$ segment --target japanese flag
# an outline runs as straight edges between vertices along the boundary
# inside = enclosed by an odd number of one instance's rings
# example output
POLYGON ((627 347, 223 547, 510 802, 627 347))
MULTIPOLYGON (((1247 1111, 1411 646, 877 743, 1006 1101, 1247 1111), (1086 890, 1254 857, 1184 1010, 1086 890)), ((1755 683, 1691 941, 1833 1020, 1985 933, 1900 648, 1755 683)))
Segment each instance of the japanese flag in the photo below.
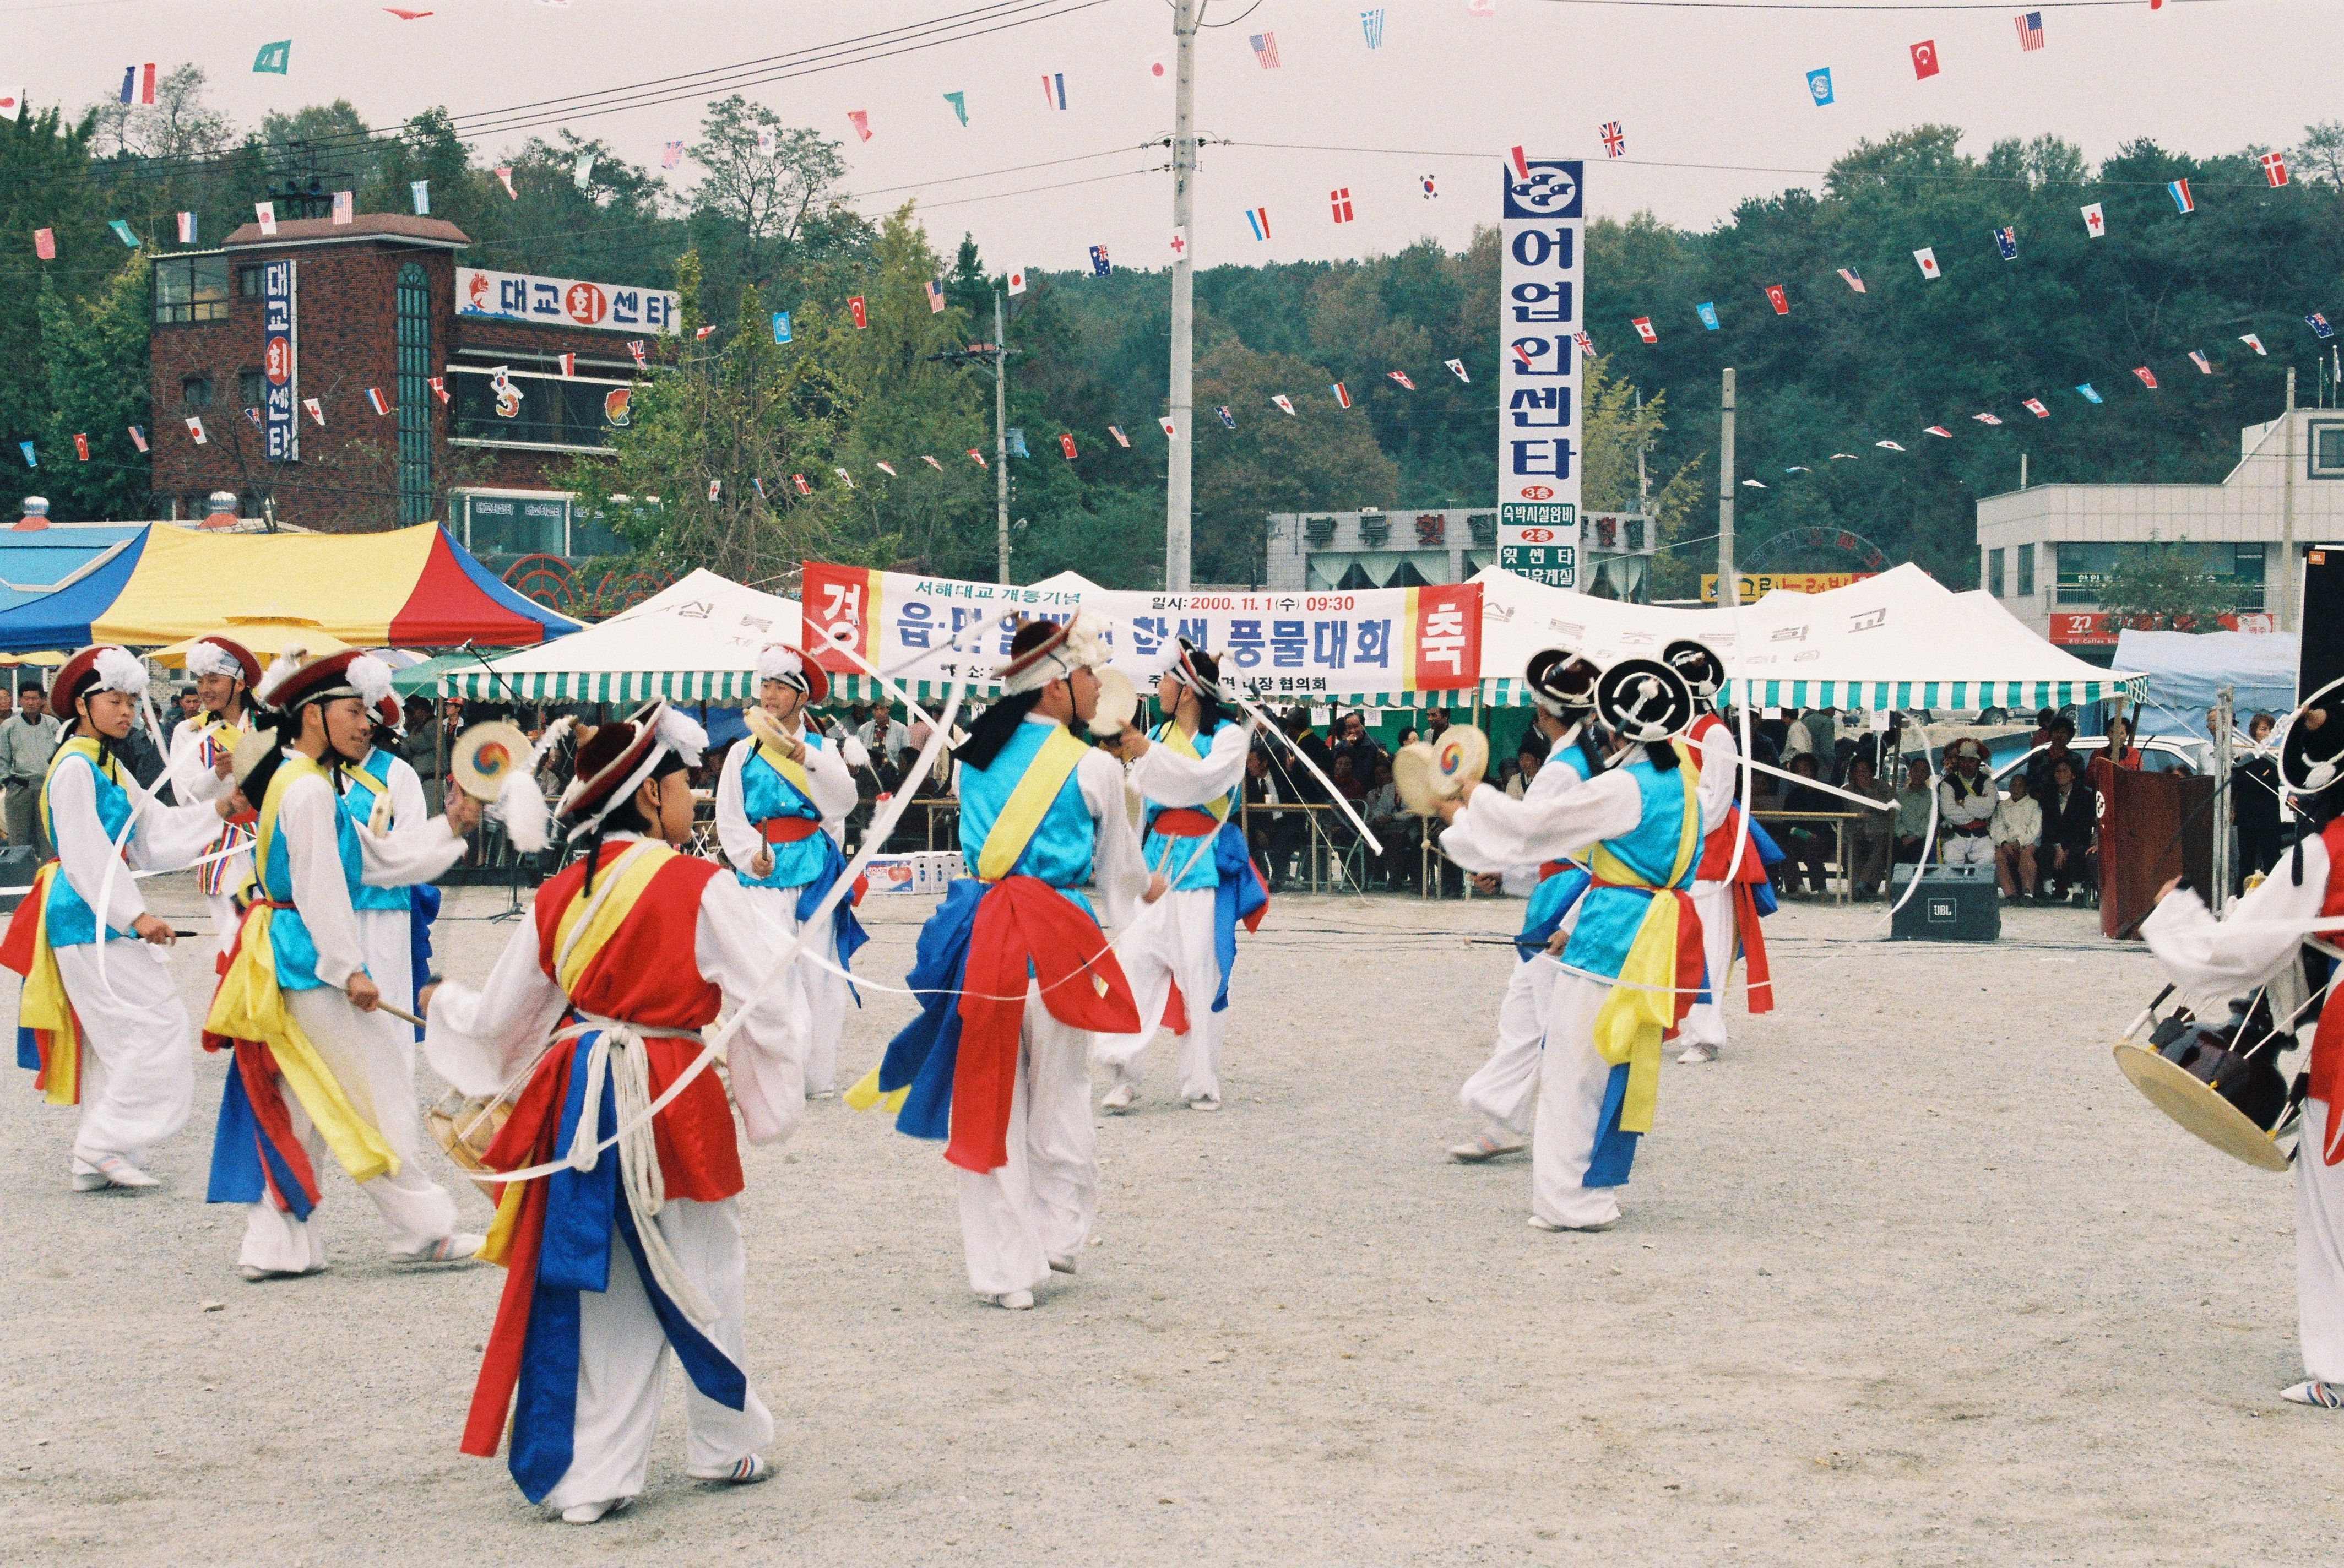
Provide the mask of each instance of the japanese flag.
POLYGON ((1177 430, 1173 420, 1167 416, 1159 416, 1159 424, 1167 440, 1177 440, 1177 430))
POLYGON ((2259 356, 2267 356, 2267 350, 2257 334, 2248 333, 2240 337, 2239 340, 2248 345, 2259 356))
POLYGON ((255 205, 257 220, 264 236, 274 236, 277 232, 277 222, 273 202, 261 202, 255 205))
POLYGON ((1914 257, 1925 278, 1936 279, 1942 277, 1941 269, 1932 248, 1923 248, 1913 252, 1914 257))
POLYGON ((1023 295, 1026 288, 1026 278, 1023 268, 1012 268, 1007 275, 1007 293, 1012 296, 1023 295))
POLYGON ((1272 403, 1288 416, 1294 416, 1297 412, 1290 399, 1282 393, 1272 396, 1272 403))
POLYGON ((201 419, 196 416, 188 416, 185 421, 195 444, 199 445, 207 444, 207 440, 201 419))

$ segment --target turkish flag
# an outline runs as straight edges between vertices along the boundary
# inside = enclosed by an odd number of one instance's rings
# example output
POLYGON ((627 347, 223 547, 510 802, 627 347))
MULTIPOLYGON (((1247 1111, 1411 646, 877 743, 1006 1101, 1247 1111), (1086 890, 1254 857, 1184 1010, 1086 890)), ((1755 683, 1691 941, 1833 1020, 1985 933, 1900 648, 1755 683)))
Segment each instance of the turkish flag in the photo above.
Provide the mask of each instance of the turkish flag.
POLYGON ((1765 289, 1766 295, 1778 315, 1787 316, 1789 312, 1786 293, 1782 285, 1768 285, 1765 289))
POLYGON ((1075 460, 1077 456, 1076 441, 1070 433, 1062 433, 1059 440, 1065 458, 1069 460, 1075 460))
POLYGON ((859 329, 867 327, 865 298, 857 295, 849 298, 848 305, 854 327, 859 329))
POLYGON ((86 433, 76 433, 73 437, 73 441, 76 450, 78 460, 86 462, 89 460, 87 437, 86 433))
POLYGON ((1940 66, 1934 41, 1930 40, 1911 45, 1910 51, 1916 79, 1925 79, 1939 73, 1940 66))

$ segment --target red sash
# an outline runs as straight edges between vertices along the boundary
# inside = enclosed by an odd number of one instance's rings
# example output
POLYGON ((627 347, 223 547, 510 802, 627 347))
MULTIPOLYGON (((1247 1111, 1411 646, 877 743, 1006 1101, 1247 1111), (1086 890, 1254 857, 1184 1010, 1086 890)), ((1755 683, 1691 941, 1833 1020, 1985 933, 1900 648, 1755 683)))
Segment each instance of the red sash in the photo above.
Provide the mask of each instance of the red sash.
POLYGON ((1187 808, 1171 808, 1160 812, 1149 825, 1152 832, 1169 837, 1189 839, 1207 837, 1218 833, 1222 822, 1203 811, 1187 808))
POLYGON ((758 824, 758 830, 763 841, 769 844, 790 844, 803 841, 820 830, 821 824, 818 819, 794 815, 784 815, 766 819, 758 824))
MULTIPOLYGON (((2344 1004, 2338 1004, 2332 991, 2320 1014, 2313 1040, 2309 1070, 2308 1098, 2321 1099, 2329 1108, 2324 1161, 2332 1166, 2344 1160, 2344 1108, 2339 1102, 2339 1088, 2344 1088, 2344 1004)), ((2344 916, 2344 816, 2329 821, 2319 835, 2329 855, 2328 882, 2320 910, 2322 919, 2344 916)))

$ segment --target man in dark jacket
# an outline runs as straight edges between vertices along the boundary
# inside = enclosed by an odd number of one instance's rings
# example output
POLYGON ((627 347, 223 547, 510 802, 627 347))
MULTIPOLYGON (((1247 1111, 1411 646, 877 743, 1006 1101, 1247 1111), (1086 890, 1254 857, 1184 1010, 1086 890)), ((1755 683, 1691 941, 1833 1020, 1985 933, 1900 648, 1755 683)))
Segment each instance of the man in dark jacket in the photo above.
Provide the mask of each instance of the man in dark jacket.
POLYGON ((2051 767, 2050 787, 2041 799, 2043 827, 2036 864, 2042 887, 2053 899, 2067 899, 2075 889, 2096 887, 2096 862, 2093 846, 2096 815, 2096 795, 2083 777, 2077 758, 2070 754, 2061 756, 2051 767))

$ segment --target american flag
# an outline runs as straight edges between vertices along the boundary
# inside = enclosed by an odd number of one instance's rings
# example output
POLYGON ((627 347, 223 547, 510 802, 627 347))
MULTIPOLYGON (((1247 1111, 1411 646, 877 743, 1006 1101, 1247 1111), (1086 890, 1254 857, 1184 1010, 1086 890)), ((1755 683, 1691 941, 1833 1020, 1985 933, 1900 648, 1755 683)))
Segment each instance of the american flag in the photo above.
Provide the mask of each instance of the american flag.
POLYGON ((2014 18, 2022 51, 2035 51, 2044 47, 2045 40, 2040 12, 2029 12, 2014 18))
POLYGON ((1267 32, 1249 36, 1249 42, 1263 69, 1273 69, 1281 67, 1274 32, 1267 32))
POLYGON ((1619 121, 1606 121, 1601 127, 1600 133, 1608 158, 1619 158, 1624 154, 1624 134, 1619 121))

